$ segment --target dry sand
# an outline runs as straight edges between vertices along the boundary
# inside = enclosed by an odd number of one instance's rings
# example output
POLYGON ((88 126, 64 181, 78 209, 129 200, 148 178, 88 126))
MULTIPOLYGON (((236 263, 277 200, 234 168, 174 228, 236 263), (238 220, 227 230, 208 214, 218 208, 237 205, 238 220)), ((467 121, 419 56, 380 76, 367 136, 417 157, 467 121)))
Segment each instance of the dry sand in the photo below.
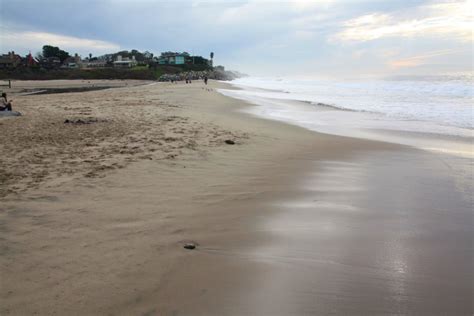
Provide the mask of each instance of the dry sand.
POLYGON ((5 167, 1 176, 0 234, 1 240, 1 315, 348 315, 410 314, 415 315, 472 315, 472 214, 470 197, 456 187, 456 180, 439 156, 391 144, 318 134, 288 125, 259 119, 236 112, 247 104, 222 96, 214 90, 223 84, 212 82, 208 87, 199 82, 188 85, 156 84, 80 93, 15 97, 15 106, 25 116, 0 120, 0 132, 11 136, 2 139, 0 155, 5 167), (197 250, 184 250, 183 244, 190 241, 198 243, 197 250), (73 121, 91 119, 91 124, 63 123, 66 119, 73 121), (225 145, 225 139, 233 139, 237 145, 225 145))
MULTIPOLYGON (((145 159, 174 159, 186 151, 202 151, 207 147, 225 144, 223 140, 243 137, 215 125, 190 120, 188 116, 182 114, 183 104, 167 100, 166 95, 172 92, 165 89, 159 89, 156 84, 81 93, 69 93, 21 96, 23 87, 35 89, 62 87, 81 87, 81 82, 71 81, 38 82, 35 86, 31 81, 14 83, 15 90, 8 95, 14 100, 14 109, 23 113, 23 117, 13 118, 3 118, 0 122, 1 132, 4 136, 0 145, 0 157, 3 167, 0 171, 0 197, 12 193, 17 194, 51 180, 55 184, 69 180, 77 175, 91 177, 104 176, 106 170, 122 168, 130 162, 145 159)), ((114 85, 103 81, 84 81, 83 86, 114 86, 126 84, 137 85, 137 81, 129 82, 120 81, 114 85)))

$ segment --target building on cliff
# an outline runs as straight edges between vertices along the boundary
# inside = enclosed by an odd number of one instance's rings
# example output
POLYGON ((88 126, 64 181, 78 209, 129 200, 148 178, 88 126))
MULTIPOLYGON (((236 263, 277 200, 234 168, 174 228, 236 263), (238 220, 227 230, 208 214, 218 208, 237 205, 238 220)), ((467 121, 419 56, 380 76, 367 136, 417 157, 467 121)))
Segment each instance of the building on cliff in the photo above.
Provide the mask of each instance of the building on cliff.
POLYGON ((131 68, 136 66, 137 64, 137 60, 136 62, 135 56, 130 57, 132 58, 124 57, 120 56, 122 55, 118 55, 116 60, 113 63, 114 67, 119 68, 131 68))
POLYGON ((72 56, 65 59, 61 67, 62 68, 82 68, 82 66, 83 66, 81 57, 77 54, 74 55, 76 56, 72 56))
POLYGON ((9 52, 7 53, 9 54, 4 54, 0 56, 0 69, 13 69, 17 67, 21 64, 22 60, 21 56, 18 55, 13 51, 9 52))
POLYGON ((184 65, 186 62, 186 60, 189 56, 189 54, 185 52, 181 53, 175 52, 163 52, 158 59, 158 63, 162 65, 184 65))

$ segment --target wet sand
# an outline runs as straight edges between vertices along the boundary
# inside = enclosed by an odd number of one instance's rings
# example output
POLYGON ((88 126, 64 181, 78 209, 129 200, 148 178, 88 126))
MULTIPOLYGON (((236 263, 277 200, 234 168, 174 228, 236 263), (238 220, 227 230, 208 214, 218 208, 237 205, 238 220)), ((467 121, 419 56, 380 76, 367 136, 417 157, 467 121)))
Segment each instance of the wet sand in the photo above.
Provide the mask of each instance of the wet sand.
MULTIPOLYGON (((33 186, 10 184, 21 189, 3 196, 0 208, 1 256, 1 314, 12 315, 218 315, 472 315, 472 186, 460 186, 450 167, 451 158, 397 145, 319 134, 281 123, 258 119, 236 111, 248 105, 207 90, 222 85, 212 82, 210 88, 197 83, 190 86, 163 84, 123 89, 125 94, 133 93, 133 98, 147 101, 146 110, 132 128, 146 127, 148 139, 140 142, 141 150, 150 152, 152 160, 110 150, 103 152, 101 165, 119 160, 124 167, 94 171, 101 176, 86 177, 87 173, 72 167, 69 176, 57 183, 56 168, 70 166, 67 162, 49 165, 48 176, 33 186), (196 140, 195 149, 173 148, 176 157, 165 156, 165 145, 153 147, 149 140, 164 134, 176 125, 152 124, 155 119, 172 115, 187 119, 179 127, 184 130, 180 143, 196 140), (190 240, 199 244, 196 250, 186 250, 181 247, 190 240), (234 146, 222 144, 230 136, 238 142, 234 146), (159 102, 177 107, 162 107, 159 102)), ((108 91, 92 91, 96 101, 90 105, 95 117, 107 118, 119 116, 129 107, 104 106, 108 91)), ((58 96, 31 96, 33 101, 43 100, 44 108, 58 96)), ((61 110, 52 115, 62 122, 61 110)), ((87 148, 79 141, 73 141, 80 148, 87 148)), ((26 112, 33 103, 20 110, 26 112)), ((111 137, 108 143, 119 141, 111 137)), ((80 98, 76 106, 83 106, 80 98)))
POLYGON ((472 204, 469 197, 459 192, 449 172, 442 162, 429 155, 417 152, 368 151, 346 159, 315 160, 310 172, 291 185, 272 187, 258 198, 233 203, 227 207, 237 213, 247 209, 253 210, 252 214, 234 219, 230 227, 198 239, 204 244, 194 256, 180 263, 167 278, 168 284, 161 291, 171 314, 176 311, 183 315, 466 315, 472 314, 472 204))

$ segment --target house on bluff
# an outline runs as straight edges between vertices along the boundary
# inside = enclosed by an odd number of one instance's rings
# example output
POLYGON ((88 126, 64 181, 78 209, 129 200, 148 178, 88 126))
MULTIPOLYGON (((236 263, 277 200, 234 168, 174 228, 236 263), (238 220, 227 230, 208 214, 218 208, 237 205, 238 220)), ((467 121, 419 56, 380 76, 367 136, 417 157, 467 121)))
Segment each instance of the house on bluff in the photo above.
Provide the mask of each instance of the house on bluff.
POLYGON ((130 57, 132 58, 124 57, 120 56, 122 55, 118 55, 116 60, 113 63, 114 67, 117 68, 131 68, 136 66, 137 64, 137 60, 136 62, 135 56, 130 57))
POLYGON ((187 52, 180 53, 176 52, 163 52, 158 59, 158 63, 161 65, 185 65, 190 56, 187 52))
POLYGON ((17 55, 14 51, 12 51, 7 54, 0 55, 0 69, 13 69, 17 67, 21 64, 22 60, 21 56, 17 55))

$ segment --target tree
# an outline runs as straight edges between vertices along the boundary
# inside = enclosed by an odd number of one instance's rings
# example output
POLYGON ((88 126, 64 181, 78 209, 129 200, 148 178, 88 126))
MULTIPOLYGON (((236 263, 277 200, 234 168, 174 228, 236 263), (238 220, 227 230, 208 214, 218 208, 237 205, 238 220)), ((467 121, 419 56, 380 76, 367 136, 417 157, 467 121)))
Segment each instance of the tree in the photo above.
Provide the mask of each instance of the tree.
POLYGON ((43 51, 42 56, 45 58, 56 57, 60 59, 61 63, 69 57, 70 57, 69 53, 63 50, 59 49, 59 47, 56 47, 48 45, 44 45, 43 47, 43 51))
POLYGON ((209 61, 206 59, 200 56, 192 56, 193 60, 193 64, 200 65, 209 65, 209 61))

